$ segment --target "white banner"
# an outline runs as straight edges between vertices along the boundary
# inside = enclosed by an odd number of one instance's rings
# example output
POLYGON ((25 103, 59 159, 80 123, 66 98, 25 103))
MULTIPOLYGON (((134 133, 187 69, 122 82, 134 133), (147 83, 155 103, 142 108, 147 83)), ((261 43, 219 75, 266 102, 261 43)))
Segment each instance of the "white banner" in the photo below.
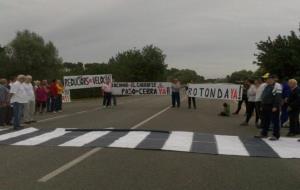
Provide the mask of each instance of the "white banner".
POLYGON ((104 74, 102 75, 90 75, 72 76, 65 76, 64 79, 64 85, 66 89, 77 89, 88 88, 101 87, 106 80, 109 79, 112 81, 112 75, 110 74, 104 74))
POLYGON ((62 102, 65 103, 70 103, 71 101, 70 90, 64 90, 63 94, 62 95, 62 102))
POLYGON ((241 100, 243 91, 241 85, 229 84, 188 84, 187 95, 190 97, 195 97, 209 99, 232 100, 241 100))
POLYGON ((115 95, 171 95, 171 83, 165 82, 114 82, 112 85, 112 94, 115 95))

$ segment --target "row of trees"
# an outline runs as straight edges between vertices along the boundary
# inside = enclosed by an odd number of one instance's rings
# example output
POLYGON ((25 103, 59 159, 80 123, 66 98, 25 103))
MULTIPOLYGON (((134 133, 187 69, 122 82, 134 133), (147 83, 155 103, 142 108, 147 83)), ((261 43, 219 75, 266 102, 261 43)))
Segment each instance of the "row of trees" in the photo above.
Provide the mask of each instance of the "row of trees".
POLYGON ((59 57, 58 51, 52 42, 45 42, 43 38, 36 33, 26 30, 18 32, 15 38, 10 43, 3 47, 0 46, 0 76, 9 77, 14 76, 20 73, 31 74, 36 79, 46 79, 61 78, 65 75, 101 74, 108 73, 113 74, 114 79, 117 81, 165 81, 177 78, 186 83, 192 80, 199 82, 203 81, 204 77, 198 75, 195 71, 186 69, 182 70, 176 69, 175 68, 167 69, 167 64, 165 64, 165 60, 166 56, 161 49, 152 45, 146 46, 140 50, 135 48, 122 52, 109 59, 107 63, 71 63, 67 62, 63 63, 62 57, 59 57))
MULTIPOLYGON (((236 82, 243 81, 249 78, 255 78, 259 77, 268 72, 277 75, 281 80, 285 80, 291 78, 295 78, 300 80, 300 36, 296 31, 292 31, 287 35, 279 35, 274 39, 268 38, 267 40, 256 43, 257 48, 258 52, 255 54, 256 60, 252 63, 259 67, 257 71, 254 72, 245 70, 234 72, 226 77, 226 81, 231 82, 236 82)), ((300 33, 300 26, 298 31, 300 33)))

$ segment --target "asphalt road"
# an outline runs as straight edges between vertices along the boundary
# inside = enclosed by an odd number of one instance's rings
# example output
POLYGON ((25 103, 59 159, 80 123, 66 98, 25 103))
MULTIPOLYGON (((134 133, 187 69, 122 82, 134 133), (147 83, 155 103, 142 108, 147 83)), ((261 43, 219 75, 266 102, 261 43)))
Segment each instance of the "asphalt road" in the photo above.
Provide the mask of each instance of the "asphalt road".
MULTIPOLYGON (((85 159, 44 182, 39 182, 41 178, 94 149, 90 148, 44 147, 25 147, 0 145, 0 190, 53 190, 99 190, 114 189, 118 190, 165 189, 175 190, 202 189, 212 190, 219 189, 242 190, 247 189, 264 190, 268 189, 277 190, 300 190, 300 159, 280 159, 198 154, 178 152, 106 148, 97 150, 85 159)), ((101 100, 83 100, 64 105, 64 112, 57 114, 48 114, 36 117, 40 122, 30 126, 41 128, 106 128, 110 127, 119 128, 129 128, 136 127, 143 129, 178 130, 227 135, 252 136, 258 132, 253 124, 247 128, 239 126, 243 119, 243 115, 226 118, 218 117, 217 113, 221 110, 222 101, 197 100, 198 110, 188 109, 186 99, 182 103, 182 107, 166 109, 170 103, 170 97, 135 96, 118 98, 119 106, 109 109, 102 109, 99 105, 101 100)))

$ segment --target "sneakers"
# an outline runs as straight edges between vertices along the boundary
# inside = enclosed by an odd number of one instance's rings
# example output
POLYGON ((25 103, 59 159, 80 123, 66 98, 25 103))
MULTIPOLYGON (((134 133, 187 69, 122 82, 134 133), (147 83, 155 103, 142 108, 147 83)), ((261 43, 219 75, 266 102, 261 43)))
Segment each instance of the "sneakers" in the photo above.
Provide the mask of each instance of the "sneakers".
POLYGON ((265 135, 255 135, 254 138, 256 138, 263 139, 269 137, 265 135))
POLYGON ((279 138, 272 136, 274 137, 269 138, 270 141, 275 141, 279 140, 279 138))
POLYGON ((244 122, 239 125, 241 126, 248 126, 248 123, 246 122, 244 122))

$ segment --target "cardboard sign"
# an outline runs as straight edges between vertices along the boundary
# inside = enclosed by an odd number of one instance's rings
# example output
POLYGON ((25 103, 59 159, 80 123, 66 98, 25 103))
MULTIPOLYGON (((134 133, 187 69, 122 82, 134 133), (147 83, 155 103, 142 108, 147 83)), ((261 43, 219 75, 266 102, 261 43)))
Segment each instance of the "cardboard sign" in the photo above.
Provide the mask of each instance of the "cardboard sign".
POLYGON ((242 85, 230 84, 188 84, 187 95, 190 97, 195 97, 209 99, 232 100, 241 100, 243 91, 242 89, 242 85))
POLYGON ((62 95, 62 102, 65 103, 70 103, 71 101, 70 90, 64 90, 63 94, 62 95))
POLYGON ((65 76, 64 79, 64 85, 65 89, 75 89, 90 88, 101 87, 105 82, 105 81, 109 79, 111 82, 112 80, 112 75, 110 74, 105 74, 103 75, 90 75, 72 76, 65 76))
POLYGON ((114 82, 112 85, 112 94, 117 95, 171 95, 171 83, 165 82, 114 82))

